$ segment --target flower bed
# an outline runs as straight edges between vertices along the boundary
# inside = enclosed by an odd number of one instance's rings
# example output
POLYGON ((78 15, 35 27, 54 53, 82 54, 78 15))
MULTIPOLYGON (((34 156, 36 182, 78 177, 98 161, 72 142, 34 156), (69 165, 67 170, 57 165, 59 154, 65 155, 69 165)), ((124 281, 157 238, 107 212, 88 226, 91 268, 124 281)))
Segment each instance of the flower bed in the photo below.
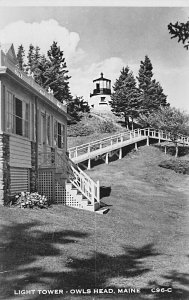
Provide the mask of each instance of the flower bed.
POLYGON ((43 195, 41 195, 36 192, 32 193, 28 192, 21 192, 17 194, 10 198, 10 206, 17 206, 23 209, 26 208, 32 208, 30 209, 37 208, 48 208, 49 204, 47 198, 43 195))

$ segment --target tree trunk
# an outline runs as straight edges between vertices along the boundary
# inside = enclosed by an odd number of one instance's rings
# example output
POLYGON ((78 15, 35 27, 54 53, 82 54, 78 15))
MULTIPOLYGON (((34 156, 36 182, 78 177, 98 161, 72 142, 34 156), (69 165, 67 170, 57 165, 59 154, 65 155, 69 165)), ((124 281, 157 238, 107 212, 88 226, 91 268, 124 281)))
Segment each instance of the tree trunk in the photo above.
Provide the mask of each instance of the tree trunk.
POLYGON ((176 151, 175 154, 175 158, 179 157, 178 156, 178 144, 176 142, 175 147, 176 151))
POLYGON ((133 119, 132 117, 132 132, 134 130, 134 126, 133 119))
POLYGON ((129 120, 127 116, 125 114, 125 126, 128 130, 129 128, 129 120))

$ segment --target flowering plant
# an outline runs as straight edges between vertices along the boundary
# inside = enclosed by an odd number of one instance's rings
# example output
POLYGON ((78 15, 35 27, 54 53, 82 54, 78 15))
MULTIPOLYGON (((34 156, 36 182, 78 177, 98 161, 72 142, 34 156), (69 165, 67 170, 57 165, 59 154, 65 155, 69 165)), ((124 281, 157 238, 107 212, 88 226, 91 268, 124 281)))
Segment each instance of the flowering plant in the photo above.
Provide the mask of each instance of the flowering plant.
POLYGON ((33 207, 40 208, 48 208, 49 204, 47 199, 44 195, 40 195, 40 194, 36 192, 32 193, 28 192, 20 192, 14 196, 11 204, 18 205, 20 205, 21 208, 35 208, 33 207))

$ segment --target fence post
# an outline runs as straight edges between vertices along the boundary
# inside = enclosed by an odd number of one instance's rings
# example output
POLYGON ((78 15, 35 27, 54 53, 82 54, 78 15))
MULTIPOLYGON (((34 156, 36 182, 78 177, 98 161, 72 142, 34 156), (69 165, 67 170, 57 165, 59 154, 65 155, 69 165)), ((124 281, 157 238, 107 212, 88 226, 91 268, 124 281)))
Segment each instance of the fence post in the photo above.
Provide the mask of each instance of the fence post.
POLYGON ((161 140, 160 139, 161 138, 160 131, 158 131, 158 136, 159 138, 158 142, 159 144, 161 140))
POLYGON ((135 146, 135 150, 138 150, 137 143, 136 141, 135 146))
POLYGON ((98 179, 97 184, 97 201, 100 202, 100 183, 98 179))
POLYGON ((88 165, 87 169, 90 170, 91 168, 91 159, 89 157, 88 161, 88 165))
POLYGON ((75 149, 75 154, 74 152, 76 158, 78 155, 77 146, 75 149))
POLYGON ((119 159, 122 159, 122 148, 120 148, 119 153, 119 159))
POLYGON ((105 163, 108 164, 108 151, 106 154, 105 163))

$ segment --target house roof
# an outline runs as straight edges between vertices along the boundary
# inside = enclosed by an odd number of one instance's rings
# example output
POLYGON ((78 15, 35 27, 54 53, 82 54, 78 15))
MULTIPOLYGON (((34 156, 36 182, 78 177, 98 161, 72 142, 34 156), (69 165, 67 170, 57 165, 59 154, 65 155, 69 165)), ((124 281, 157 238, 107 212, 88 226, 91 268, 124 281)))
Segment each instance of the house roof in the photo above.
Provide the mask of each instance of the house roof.
POLYGON ((6 43, 4 44, 0 44, 0 51, 1 49, 6 56, 7 56, 16 63, 17 63, 17 59, 13 44, 11 43, 6 43))

